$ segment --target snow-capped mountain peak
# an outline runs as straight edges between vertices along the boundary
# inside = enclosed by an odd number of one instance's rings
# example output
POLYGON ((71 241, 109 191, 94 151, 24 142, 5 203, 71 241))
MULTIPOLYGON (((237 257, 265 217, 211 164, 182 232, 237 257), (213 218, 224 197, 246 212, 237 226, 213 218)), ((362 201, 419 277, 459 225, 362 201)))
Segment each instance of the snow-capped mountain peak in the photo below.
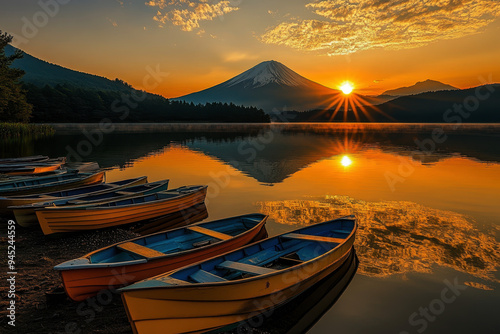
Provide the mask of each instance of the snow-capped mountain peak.
POLYGON ((243 84, 247 88, 258 88, 273 83, 285 86, 299 86, 304 84, 309 81, 309 80, 299 75, 284 65, 276 61, 271 60, 263 62, 222 84, 228 87, 243 84))
POLYGON ((204 90, 183 96, 176 99, 188 102, 199 103, 224 102, 260 108, 267 112, 273 112, 273 110, 295 110, 300 111, 328 107, 327 102, 340 93, 339 91, 323 86, 300 75, 279 62, 270 60, 263 62, 224 82, 204 90))

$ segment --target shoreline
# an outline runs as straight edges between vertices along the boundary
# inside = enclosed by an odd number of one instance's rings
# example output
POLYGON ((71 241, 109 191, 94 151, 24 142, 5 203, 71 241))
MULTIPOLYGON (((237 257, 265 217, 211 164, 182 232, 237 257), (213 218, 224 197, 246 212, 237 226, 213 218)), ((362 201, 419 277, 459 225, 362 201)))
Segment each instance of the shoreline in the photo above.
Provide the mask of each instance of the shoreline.
MULTIPOLYGON (((477 129, 493 131, 500 131, 500 123, 464 123, 460 124, 440 123, 330 123, 321 122, 317 123, 283 123, 275 122, 273 123, 106 123, 107 131, 115 133, 172 132, 198 132, 202 131, 215 132, 236 132, 241 131, 269 129, 293 131, 304 131, 311 130, 314 132, 321 131, 334 132, 343 132, 347 130, 360 131, 373 131, 382 130, 392 132, 400 132, 402 129, 405 132, 414 132, 430 130, 439 127, 452 132, 468 131, 472 129, 477 129)), ((39 123, 52 127, 57 135, 68 134, 79 134, 83 131, 103 127, 102 123, 39 123)))

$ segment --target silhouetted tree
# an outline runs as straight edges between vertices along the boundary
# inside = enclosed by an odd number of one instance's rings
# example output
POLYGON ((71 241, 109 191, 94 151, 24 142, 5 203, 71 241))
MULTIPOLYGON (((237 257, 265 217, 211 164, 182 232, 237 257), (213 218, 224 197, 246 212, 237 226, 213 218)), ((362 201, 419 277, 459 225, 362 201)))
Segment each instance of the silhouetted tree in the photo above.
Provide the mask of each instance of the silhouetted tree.
POLYGON ((22 88, 22 84, 20 80, 24 74, 24 71, 10 67, 15 59, 22 58, 23 54, 22 51, 18 50, 11 56, 6 56, 4 48, 11 42, 13 37, 6 33, 0 31, 0 121, 19 122, 28 122, 32 111, 32 106, 27 102, 25 93, 22 88))

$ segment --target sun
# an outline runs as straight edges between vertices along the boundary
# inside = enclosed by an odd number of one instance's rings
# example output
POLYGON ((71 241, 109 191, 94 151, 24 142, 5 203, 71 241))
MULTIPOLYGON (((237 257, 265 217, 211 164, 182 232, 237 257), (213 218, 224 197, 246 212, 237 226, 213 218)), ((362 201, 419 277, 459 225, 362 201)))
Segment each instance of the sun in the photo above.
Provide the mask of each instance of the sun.
POLYGON ((354 88, 353 84, 347 81, 341 84, 340 89, 345 95, 349 95, 354 89, 354 88))
POLYGON ((352 164, 352 160, 348 157, 350 156, 344 155, 341 160, 341 164, 342 166, 347 167, 351 165, 352 164))

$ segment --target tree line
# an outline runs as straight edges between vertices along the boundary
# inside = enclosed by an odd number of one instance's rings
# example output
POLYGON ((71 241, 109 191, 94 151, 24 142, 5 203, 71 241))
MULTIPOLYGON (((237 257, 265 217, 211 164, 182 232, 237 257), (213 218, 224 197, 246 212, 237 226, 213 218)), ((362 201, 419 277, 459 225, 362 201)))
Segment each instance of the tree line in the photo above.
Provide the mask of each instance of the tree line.
POLYGON ((25 84, 24 87, 27 92, 27 101, 33 105, 32 122, 100 122, 104 117, 114 122, 257 122, 270 122, 269 116, 263 110, 252 107, 237 106, 231 103, 216 103, 198 104, 169 100, 157 95, 131 90, 129 94, 117 91, 102 91, 77 87, 67 84, 41 87, 31 84, 25 84), (142 96, 140 100, 135 100, 130 96, 142 96))

